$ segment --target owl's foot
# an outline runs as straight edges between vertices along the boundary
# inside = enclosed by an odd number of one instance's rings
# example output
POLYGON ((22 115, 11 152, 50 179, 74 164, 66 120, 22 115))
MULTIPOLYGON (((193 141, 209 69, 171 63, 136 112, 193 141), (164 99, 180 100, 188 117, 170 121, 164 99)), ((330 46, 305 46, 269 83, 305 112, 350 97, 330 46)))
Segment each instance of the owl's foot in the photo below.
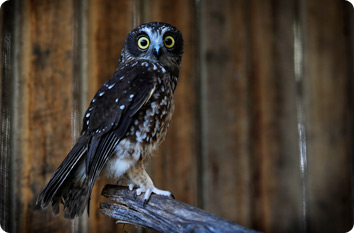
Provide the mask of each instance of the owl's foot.
POLYGON ((127 185, 129 186, 128 187, 131 192, 134 188, 135 186, 135 185, 131 183, 127 185))
POLYGON ((163 190, 157 189, 157 188, 153 186, 151 187, 139 187, 136 191, 136 195, 140 196, 143 192, 144 194, 145 192, 143 200, 145 205, 149 200, 152 193, 154 193, 158 195, 166 196, 171 197, 174 199, 175 199, 174 195, 171 192, 163 190))
POLYGON ((142 160, 139 160, 137 164, 129 170, 126 174, 126 176, 129 182, 128 181, 128 186, 131 191, 136 187, 137 187, 135 194, 136 196, 140 196, 143 193, 145 193, 143 199, 145 205, 149 200, 152 193, 154 193, 158 195, 168 196, 174 198, 173 194, 172 194, 168 191, 161 190, 156 188, 148 174, 146 173, 142 160))

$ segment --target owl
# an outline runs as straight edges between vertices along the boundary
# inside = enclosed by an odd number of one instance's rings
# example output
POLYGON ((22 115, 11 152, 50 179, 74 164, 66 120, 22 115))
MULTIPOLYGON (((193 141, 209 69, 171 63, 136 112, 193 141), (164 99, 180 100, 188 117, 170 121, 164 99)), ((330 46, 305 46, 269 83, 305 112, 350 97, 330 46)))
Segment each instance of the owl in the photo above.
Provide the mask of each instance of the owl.
POLYGON ((39 195, 37 203, 43 209, 51 205, 54 216, 59 214, 59 203, 63 204, 64 217, 71 219, 82 215, 86 206, 89 205, 92 189, 96 180, 103 174, 118 181, 123 180, 128 184, 130 190, 139 195, 143 194, 144 204, 148 201, 152 193, 159 195, 171 196, 171 192, 157 189, 144 168, 144 160, 150 157, 164 139, 171 120, 174 109, 173 95, 178 81, 179 71, 183 50, 183 40, 181 32, 173 26, 165 23, 153 22, 138 26, 129 33, 124 44, 118 66, 112 77, 101 86, 93 98, 83 118, 83 126, 80 138, 54 173, 39 195))

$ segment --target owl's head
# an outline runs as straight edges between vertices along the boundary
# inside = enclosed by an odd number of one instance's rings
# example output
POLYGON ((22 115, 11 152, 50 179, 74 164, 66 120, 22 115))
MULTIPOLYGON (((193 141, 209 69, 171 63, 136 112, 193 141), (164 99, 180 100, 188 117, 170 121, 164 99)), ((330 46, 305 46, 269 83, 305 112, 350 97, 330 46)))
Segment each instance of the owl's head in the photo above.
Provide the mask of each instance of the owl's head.
POLYGON ((176 28, 170 24, 157 22, 153 22, 151 23, 143 24, 134 29, 129 33, 125 43, 124 49, 122 51, 121 62, 125 63, 134 60, 143 59, 150 60, 155 62, 159 62, 163 65, 168 69, 174 70, 179 68, 180 63, 183 52, 183 40, 181 32, 176 28))

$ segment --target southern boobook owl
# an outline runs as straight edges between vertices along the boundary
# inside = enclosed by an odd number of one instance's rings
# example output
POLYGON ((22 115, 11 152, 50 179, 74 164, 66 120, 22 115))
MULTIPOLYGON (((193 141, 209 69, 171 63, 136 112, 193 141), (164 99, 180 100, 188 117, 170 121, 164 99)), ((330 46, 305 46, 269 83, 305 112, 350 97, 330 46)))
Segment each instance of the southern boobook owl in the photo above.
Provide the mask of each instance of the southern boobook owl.
POLYGON ((64 218, 73 218, 81 215, 89 202, 93 186, 96 180, 102 172, 108 176, 118 180, 123 179, 129 184, 130 191, 135 187, 137 196, 144 192, 144 203, 148 200, 152 193, 170 196, 170 192, 157 189, 144 169, 143 160, 148 158, 164 139, 174 110, 173 94, 176 87, 179 74, 179 69, 183 52, 183 40, 181 32, 172 25, 154 22, 140 25, 129 33, 122 51, 118 67, 111 78, 100 87, 91 102, 83 118, 83 127, 80 138, 53 175, 38 197, 37 203, 44 209, 51 205, 53 214, 59 214, 59 204, 63 203, 64 218))

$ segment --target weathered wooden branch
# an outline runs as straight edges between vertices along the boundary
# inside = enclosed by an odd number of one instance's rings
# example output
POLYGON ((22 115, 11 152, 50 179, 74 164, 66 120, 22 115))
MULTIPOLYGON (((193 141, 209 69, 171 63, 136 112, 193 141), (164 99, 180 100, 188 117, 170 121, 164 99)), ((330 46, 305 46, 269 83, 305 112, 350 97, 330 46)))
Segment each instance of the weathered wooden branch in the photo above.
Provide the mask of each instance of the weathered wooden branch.
POLYGON ((116 219, 118 223, 127 223, 153 229, 160 232, 225 232, 254 233, 256 232, 208 213, 200 209, 168 197, 156 195, 152 195, 148 203, 144 205, 141 197, 134 195, 135 192, 131 191, 126 187, 114 185, 106 185, 102 192, 102 195, 114 201, 114 203, 100 203, 100 208, 103 214, 109 217, 116 219))

